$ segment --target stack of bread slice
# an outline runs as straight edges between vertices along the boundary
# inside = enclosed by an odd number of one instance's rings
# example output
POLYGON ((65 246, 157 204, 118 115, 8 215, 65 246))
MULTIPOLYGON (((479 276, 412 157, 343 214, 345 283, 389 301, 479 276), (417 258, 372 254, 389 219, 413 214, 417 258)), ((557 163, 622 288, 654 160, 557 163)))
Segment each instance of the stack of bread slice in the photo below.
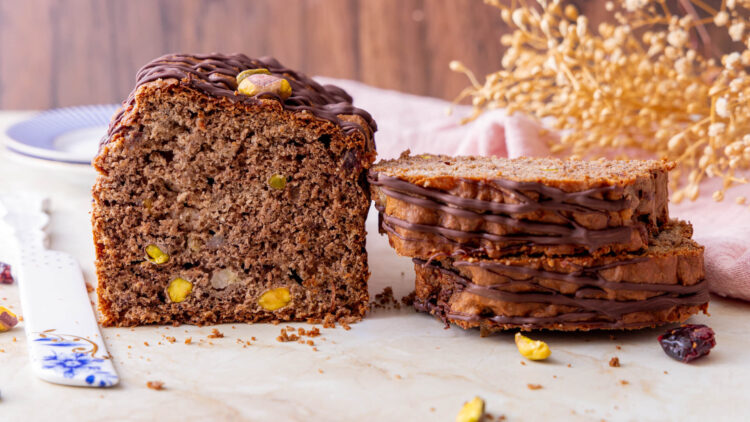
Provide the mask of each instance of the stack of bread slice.
POLYGON ((368 176, 379 217, 379 227, 398 254, 413 258, 416 273, 415 308, 465 328, 480 327, 483 332, 511 329, 589 330, 594 329, 634 329, 687 320, 690 315, 706 310, 709 298, 703 267, 703 247, 693 241, 691 224, 668 218, 668 173, 675 165, 665 161, 564 160, 549 158, 452 157, 433 155, 410 156, 407 152, 396 160, 381 161, 371 169, 368 176))

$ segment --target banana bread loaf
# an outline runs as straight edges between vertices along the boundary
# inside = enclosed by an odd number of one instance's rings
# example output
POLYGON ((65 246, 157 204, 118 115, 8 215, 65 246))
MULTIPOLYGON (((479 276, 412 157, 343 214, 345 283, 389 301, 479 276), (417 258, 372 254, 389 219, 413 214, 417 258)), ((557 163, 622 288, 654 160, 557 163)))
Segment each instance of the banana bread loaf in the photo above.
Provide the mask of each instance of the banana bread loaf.
POLYGON ((427 259, 434 253, 451 253, 458 248, 471 255, 494 258, 519 253, 542 253, 549 256, 587 252, 593 254, 623 251, 636 251, 646 247, 649 233, 654 233, 668 220, 667 175, 674 163, 659 161, 590 161, 541 158, 452 157, 432 155, 409 156, 407 151, 400 159, 377 163, 369 173, 373 198, 380 213, 380 230, 387 233, 392 246, 402 255, 427 259))
POLYGON ((612 329, 634 329, 681 321, 702 310, 706 312, 709 296, 703 268, 703 248, 691 240, 692 228, 686 222, 674 221, 664 226, 660 233, 651 237, 649 249, 642 253, 592 256, 544 257, 517 256, 492 260, 440 255, 428 261, 415 258, 416 282, 415 307, 464 328, 480 327, 484 333, 512 328, 568 330, 612 329))
POLYGON ((98 297, 104 325, 133 325, 155 323, 203 323, 333 319, 352 322, 364 314, 368 304, 367 281, 369 275, 365 245, 365 222, 370 202, 366 173, 376 155, 373 135, 377 126, 368 113, 353 106, 351 96, 336 86, 322 86, 302 74, 285 68, 272 58, 251 59, 243 55, 168 55, 154 60, 138 72, 136 87, 114 119, 93 163, 99 173, 93 192, 93 225, 98 281, 98 297))

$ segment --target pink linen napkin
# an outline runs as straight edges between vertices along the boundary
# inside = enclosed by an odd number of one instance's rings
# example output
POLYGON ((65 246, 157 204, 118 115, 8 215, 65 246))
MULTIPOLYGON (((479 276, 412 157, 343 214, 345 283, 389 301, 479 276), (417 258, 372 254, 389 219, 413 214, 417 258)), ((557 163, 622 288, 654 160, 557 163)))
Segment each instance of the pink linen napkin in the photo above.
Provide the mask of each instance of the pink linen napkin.
MULTIPOLYGON (((358 82, 318 77, 319 82, 339 85, 352 95, 356 105, 369 111, 377 121, 379 129, 376 137, 379 159, 397 158, 403 150, 409 149, 414 153, 429 153, 453 155, 491 155, 512 157, 525 156, 547 156, 550 152, 546 142, 539 135, 539 126, 532 119, 520 115, 506 116, 502 110, 485 113, 476 120, 466 125, 459 124, 459 118, 471 112, 467 106, 458 106, 450 117, 446 113, 450 106, 449 102, 370 87, 358 82)), ((701 195, 696 201, 670 205, 670 212, 673 217, 689 221, 694 225, 694 239, 705 247, 705 268, 711 291, 722 296, 750 300, 750 208, 746 205, 738 205, 733 202, 738 195, 750 199, 750 184, 730 189, 724 202, 715 203, 710 195, 720 186, 720 181, 710 181, 701 185, 701 195)))

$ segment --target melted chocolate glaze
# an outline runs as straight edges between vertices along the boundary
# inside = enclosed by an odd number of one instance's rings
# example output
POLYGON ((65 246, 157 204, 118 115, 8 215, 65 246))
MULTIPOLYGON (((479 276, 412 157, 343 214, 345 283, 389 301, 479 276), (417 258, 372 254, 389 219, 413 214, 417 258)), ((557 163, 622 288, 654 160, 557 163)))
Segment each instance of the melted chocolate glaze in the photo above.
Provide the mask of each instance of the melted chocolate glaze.
POLYGON ((497 315, 489 317, 450 312, 445 304, 436 304, 427 300, 415 299, 413 306, 416 310, 436 315, 448 325, 449 319, 471 322, 487 322, 499 325, 507 324, 527 329, 533 329, 554 326, 562 328, 577 328, 584 326, 594 329, 616 329, 639 328, 650 324, 642 322, 626 323, 622 321, 608 321, 590 320, 597 317, 597 313, 587 312, 574 312, 551 317, 522 317, 497 315))
POLYGON ((507 265, 497 262, 483 261, 473 262, 457 260, 451 263, 456 267, 465 267, 476 266, 487 270, 501 278, 506 278, 508 282, 498 284, 498 286, 516 283, 536 284, 514 279, 509 276, 498 273, 497 270, 516 273, 537 278, 553 279, 576 284, 586 287, 605 288, 612 290, 654 291, 659 292, 689 293, 694 290, 694 286, 687 286, 676 284, 654 284, 606 281, 601 275, 600 271, 611 268, 647 261, 648 257, 639 257, 602 265, 585 268, 569 273, 560 273, 520 266, 507 265))
MULTIPOLYGON (((409 239, 399 234, 394 230, 394 226, 417 232, 426 233, 440 236, 442 240, 455 244, 464 248, 471 248, 470 241, 483 239, 495 242, 511 243, 516 247, 524 245, 566 245, 571 244, 584 246, 592 252, 609 245, 629 242, 634 228, 628 227, 623 227, 600 230, 590 230, 577 226, 564 235, 527 235, 523 234, 501 235, 485 232, 471 232, 445 228, 440 226, 412 223, 385 214, 382 206, 375 206, 379 213, 380 230, 395 234, 403 240, 416 241, 418 239, 409 239), (458 242, 452 239, 459 239, 464 242, 458 242)), ((524 228, 526 224, 540 226, 538 224, 519 221, 519 225, 524 228)), ((480 247, 474 247, 474 251, 481 251, 480 247)), ((515 248, 511 246, 506 250, 511 251, 515 248)), ((564 229, 565 225, 559 227, 564 229)))
MULTIPOLYGON (((479 286, 456 272, 424 260, 412 259, 416 264, 430 267, 439 271, 454 282, 458 291, 465 291, 486 298, 516 303, 540 303, 555 304, 576 307, 577 311, 552 317, 518 317, 469 315, 451 312, 449 308, 442 310, 447 318, 469 321, 477 321, 486 320, 501 324, 533 325, 559 323, 574 320, 579 324, 584 323, 588 324, 590 319, 604 321, 594 321, 603 328, 626 328, 617 322, 624 314, 663 310, 675 306, 698 305, 709 302, 708 286, 705 280, 690 286, 629 283, 622 287, 637 291, 664 291, 664 294, 643 300, 629 301, 618 301, 602 299, 588 299, 577 296, 571 297, 550 289, 549 293, 514 293, 497 289, 508 284, 502 283, 490 286, 479 286), (658 286, 658 290, 653 289, 658 286)), ((590 277, 570 274, 559 274, 543 271, 545 277, 551 274, 556 274, 555 278, 587 285, 601 287, 599 280, 590 277)), ((594 272, 620 265, 633 264, 633 259, 589 269, 594 272)), ((498 265, 505 269, 510 268, 524 274, 534 274, 534 270, 527 268, 498 265)), ((423 299, 421 305, 423 310, 434 311, 439 306, 423 299)))
POLYGON ((502 203, 460 197, 440 190, 421 187, 394 177, 371 171, 367 176, 370 183, 379 187, 386 195, 420 207, 437 210, 463 218, 480 219, 520 230, 524 233, 541 233, 541 235, 529 235, 523 234, 501 235, 484 232, 469 232, 409 222, 385 214, 382 206, 376 207, 380 213, 381 229, 395 233, 394 225, 408 230, 439 235, 447 239, 459 239, 465 242, 481 239, 497 242, 528 243, 543 245, 564 245, 571 244, 584 246, 591 252, 608 245, 630 243, 634 231, 645 232, 645 226, 641 223, 631 226, 594 230, 583 227, 570 218, 563 215, 561 211, 589 213, 603 213, 609 211, 620 211, 633 206, 632 200, 625 198, 611 201, 599 199, 592 196, 612 191, 622 192, 621 186, 607 186, 576 192, 567 192, 535 182, 518 182, 499 178, 487 183, 467 180, 463 182, 487 185, 510 193, 522 202, 515 204, 502 203), (514 218, 511 214, 539 211, 553 211, 568 224, 540 223, 527 221, 514 218), (521 191, 537 192, 541 199, 535 202, 521 191))
POLYGON ((612 192, 623 193, 623 187, 614 185, 595 188, 574 192, 568 192, 536 182, 522 182, 504 179, 496 179, 486 182, 460 178, 461 182, 476 184, 480 187, 487 186, 505 192, 509 192, 522 203, 501 203, 460 197, 444 191, 421 187, 398 178, 386 175, 379 172, 369 171, 368 178, 371 184, 382 187, 390 192, 399 192, 409 195, 417 195, 429 199, 434 205, 448 204, 463 210, 479 210, 496 214, 502 214, 525 213, 542 210, 588 212, 621 211, 633 206, 633 200, 625 198, 617 200, 607 200, 595 198, 594 195, 612 192), (536 192, 544 200, 536 201, 523 194, 522 191, 536 192))
MULTIPOLYGON (((161 79, 177 79, 181 85, 187 86, 213 96, 226 98, 233 102, 239 102, 253 104, 259 102, 259 98, 236 93, 237 86, 236 75, 245 69, 266 68, 274 75, 287 79, 292 88, 292 95, 283 101, 276 96, 285 109, 296 112, 308 112, 321 119, 330 121, 340 126, 345 133, 349 134, 354 131, 361 131, 366 139, 371 137, 366 131, 373 133, 377 130, 377 125, 369 113, 352 105, 352 98, 341 88, 331 85, 323 86, 303 74, 284 67, 276 60, 270 57, 252 59, 242 54, 225 55, 216 53, 207 55, 170 54, 157 58, 139 70, 136 77, 136 86, 109 125, 108 136, 103 139, 103 144, 121 129, 120 123, 126 110, 133 106, 137 89, 144 84, 161 79), (343 120, 338 115, 358 115, 368 124, 367 130, 356 123, 343 120)), ((266 98, 269 94, 261 94, 266 98)))

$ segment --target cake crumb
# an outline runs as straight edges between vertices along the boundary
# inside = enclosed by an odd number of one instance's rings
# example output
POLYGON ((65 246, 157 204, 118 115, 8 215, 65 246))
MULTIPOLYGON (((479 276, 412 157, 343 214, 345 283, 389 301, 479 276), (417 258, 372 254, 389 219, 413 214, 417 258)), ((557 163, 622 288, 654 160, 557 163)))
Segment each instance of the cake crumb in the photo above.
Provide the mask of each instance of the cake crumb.
POLYGON ((621 346, 617 345, 616 348, 617 350, 621 350, 621 346))
POLYGON ((543 386, 539 384, 527 384, 527 387, 531 390, 538 390, 543 388, 543 386))
POLYGON ((371 309, 400 309, 401 305, 396 299, 393 293, 393 290, 391 286, 386 286, 382 292, 375 295, 374 300, 370 303, 371 309))
POLYGON ((520 364, 524 366, 527 364, 523 361, 520 361, 520 364))
POLYGON ((568 365, 567 363, 567 367, 570 368, 573 366, 569 363, 568 365))
POLYGON ((609 364, 610 367, 620 367, 620 363, 619 358, 615 356, 610 359, 609 364))
POLYGON ((95 291, 95 289, 90 283, 86 282, 85 285, 87 293, 91 293, 91 292, 95 291))
POLYGON ((167 341, 171 343, 175 343, 176 342, 176 338, 173 336, 167 336, 165 337, 167 341))
POLYGON ((225 335, 218 330, 219 329, 214 328, 211 332, 212 333, 207 336, 207 338, 215 339, 213 338, 223 338, 224 336, 225 335))
POLYGON ((143 345, 144 344, 146 346, 150 346, 148 342, 144 341, 143 345))
POLYGON ((625 380, 620 380, 620 384, 624 386, 624 385, 628 385, 629 383, 629 381, 625 380))
POLYGON ((318 369, 318 371, 321 375, 322 374, 325 372, 321 369, 318 369))
POLYGON ((295 334, 293 328, 292 330, 292 334, 289 334, 287 328, 283 328, 280 330, 280 334, 276 339, 277 341, 281 342, 285 342, 298 341, 300 337, 296 334, 295 334))
POLYGON ((663 372, 665 375, 668 374, 668 371, 664 370, 663 372))
POLYGON ((189 337, 185 339, 184 343, 190 345, 188 344, 192 344, 192 337, 189 337))
POLYGON ((147 381, 146 386, 150 389, 160 391, 160 390, 164 390, 164 382, 160 381, 147 381))
POLYGON ((416 293, 417 292, 413 291, 407 295, 401 298, 401 302, 406 306, 410 306, 409 307, 413 306, 416 297, 416 293))

